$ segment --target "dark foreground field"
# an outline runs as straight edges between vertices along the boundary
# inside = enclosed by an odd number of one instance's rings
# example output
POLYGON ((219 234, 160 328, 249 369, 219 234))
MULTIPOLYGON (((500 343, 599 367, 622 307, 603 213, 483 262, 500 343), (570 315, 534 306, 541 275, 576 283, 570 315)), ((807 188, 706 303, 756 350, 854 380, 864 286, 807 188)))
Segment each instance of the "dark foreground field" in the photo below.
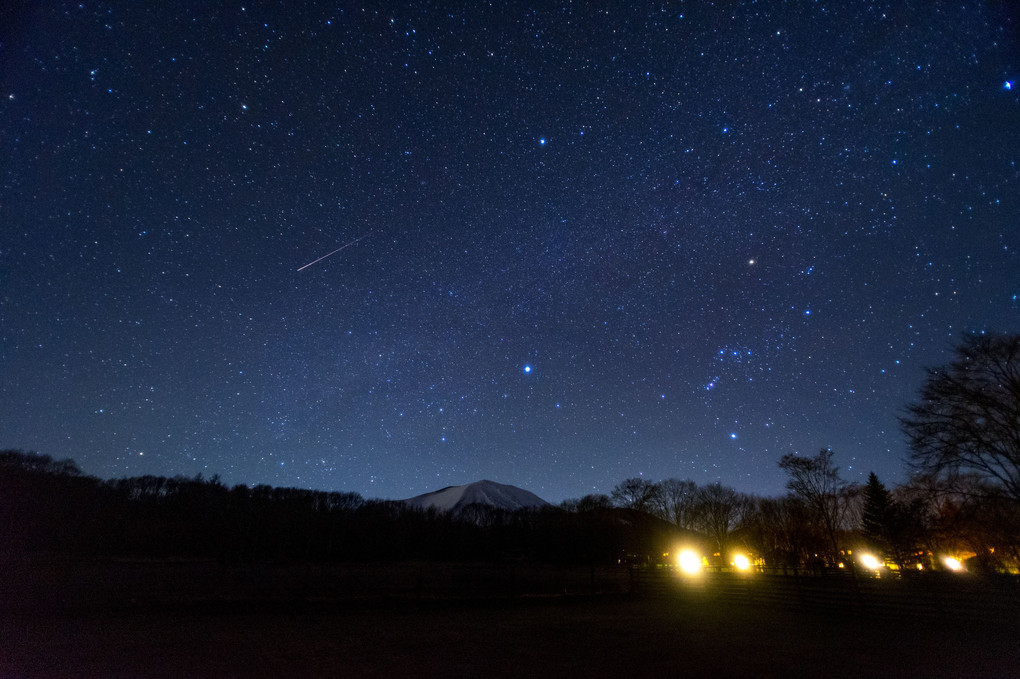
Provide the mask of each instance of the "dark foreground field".
POLYGON ((74 609, 31 610, 23 607, 0 612, 0 675, 7 677, 163 677, 302 676, 373 677, 415 676, 530 677, 738 676, 743 677, 1020 677, 1020 644, 1014 622, 971 619, 961 623, 947 616, 874 616, 716 598, 706 588, 680 589, 662 593, 500 597, 495 599, 383 598, 340 600, 153 601, 110 607, 92 604, 74 609))
POLYGON ((376 676, 483 676, 487 677, 558 676, 731 676, 764 677, 817 676, 842 677, 1008 677, 1020 674, 1016 630, 994 626, 935 624, 918 621, 883 622, 808 613, 657 599, 608 597, 506 602, 364 604, 345 608, 289 607, 231 609, 213 607, 5 619, 0 664, 4 677, 89 677, 376 676))

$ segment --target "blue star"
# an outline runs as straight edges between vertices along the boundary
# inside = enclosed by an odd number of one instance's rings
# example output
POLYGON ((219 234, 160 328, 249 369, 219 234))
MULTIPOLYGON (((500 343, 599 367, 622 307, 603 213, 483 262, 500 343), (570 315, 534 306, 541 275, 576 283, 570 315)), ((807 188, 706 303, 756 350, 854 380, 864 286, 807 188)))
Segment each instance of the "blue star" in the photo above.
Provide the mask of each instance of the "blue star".
POLYGON ((729 437, 733 440, 737 439, 737 433, 733 432, 734 433, 730 433, 729 437))
POLYGON ((540 146, 545 146, 547 142, 547 139, 543 137, 538 140, 540 146))
POLYGON ((1012 89, 1013 84, 1012 81, 1006 81, 1004 84, 1003 88, 1008 91, 1012 89))
POLYGON ((530 365, 525 365, 523 368, 523 372, 527 374, 532 372, 532 366, 530 365))

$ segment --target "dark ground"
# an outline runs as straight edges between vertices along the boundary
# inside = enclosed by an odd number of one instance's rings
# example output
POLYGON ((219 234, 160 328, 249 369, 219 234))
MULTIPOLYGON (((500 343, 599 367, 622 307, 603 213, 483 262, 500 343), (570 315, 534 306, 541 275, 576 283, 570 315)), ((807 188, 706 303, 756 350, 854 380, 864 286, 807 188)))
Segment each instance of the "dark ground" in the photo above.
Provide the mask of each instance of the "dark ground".
POLYGON ((4 677, 166 677, 301 676, 373 677, 418 676, 471 677, 633 677, 637 676, 788 677, 1020 677, 1020 641, 1013 625, 918 619, 885 620, 722 602, 680 594, 654 597, 614 595, 483 601, 387 601, 335 603, 205 603, 134 609, 6 613, 0 619, 0 674, 4 677))

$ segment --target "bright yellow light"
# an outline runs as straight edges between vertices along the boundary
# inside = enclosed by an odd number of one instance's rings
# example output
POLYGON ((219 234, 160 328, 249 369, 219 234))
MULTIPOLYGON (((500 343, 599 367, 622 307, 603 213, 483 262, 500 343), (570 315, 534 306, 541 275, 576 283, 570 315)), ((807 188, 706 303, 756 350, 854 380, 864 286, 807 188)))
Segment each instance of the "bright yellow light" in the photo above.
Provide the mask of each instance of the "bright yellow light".
POLYGON ((963 565, 958 559, 951 557, 943 557, 943 562, 950 570, 955 571, 963 571, 963 565))
POLYGON ((688 574, 695 574, 699 572, 701 568, 701 559, 697 553, 691 550, 682 550, 678 557, 678 564, 682 571, 688 574))
POLYGON ((734 558, 733 564, 738 570, 745 571, 749 569, 751 565, 749 560, 746 556, 742 554, 737 554, 734 558))
POLYGON ((874 556, 870 554, 861 554, 859 557, 860 563, 866 568, 870 570, 878 570, 882 565, 880 561, 874 556))

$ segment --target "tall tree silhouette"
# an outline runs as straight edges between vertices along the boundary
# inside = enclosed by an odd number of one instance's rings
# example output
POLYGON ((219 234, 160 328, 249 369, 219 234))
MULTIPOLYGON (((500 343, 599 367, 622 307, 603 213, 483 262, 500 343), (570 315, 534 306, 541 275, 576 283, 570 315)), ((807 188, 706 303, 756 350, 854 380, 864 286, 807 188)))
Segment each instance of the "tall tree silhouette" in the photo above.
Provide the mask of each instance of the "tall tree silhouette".
POLYGON ((793 454, 784 455, 780 460, 779 466, 790 475, 786 487, 806 505, 827 543, 827 548, 830 553, 830 561, 838 561, 839 551, 839 535, 843 528, 849 508, 847 494, 850 485, 839 476, 839 472, 832 459, 834 454, 831 449, 822 449, 815 457, 803 457, 793 454))
POLYGON ((967 335, 955 349, 956 357, 949 365, 930 369, 921 390, 919 402, 909 405, 900 422, 910 444, 912 465, 919 471, 944 478, 952 484, 963 475, 975 474, 993 484, 989 487, 1020 505, 1020 335, 967 335))
POLYGON ((662 481, 658 484, 658 491, 653 500, 654 513, 665 520, 669 521, 684 530, 690 530, 694 528, 698 495, 698 487, 694 481, 670 478, 662 481))
POLYGON ((648 511, 652 509, 654 500, 658 491, 657 485, 650 481, 635 477, 620 482, 611 492, 612 500, 617 506, 641 511, 648 511))
POLYGON ((871 472, 864 488, 863 507, 861 519, 861 530, 863 535, 875 547, 881 550, 884 556, 896 562, 901 568, 905 566, 907 554, 911 549, 915 540, 909 508, 898 504, 875 473, 871 472))
POLYGON ((734 489, 717 482, 700 487, 697 492, 695 513, 697 517, 697 524, 710 539, 712 545, 716 552, 722 555, 727 546, 729 535, 735 526, 746 502, 744 497, 734 489))

